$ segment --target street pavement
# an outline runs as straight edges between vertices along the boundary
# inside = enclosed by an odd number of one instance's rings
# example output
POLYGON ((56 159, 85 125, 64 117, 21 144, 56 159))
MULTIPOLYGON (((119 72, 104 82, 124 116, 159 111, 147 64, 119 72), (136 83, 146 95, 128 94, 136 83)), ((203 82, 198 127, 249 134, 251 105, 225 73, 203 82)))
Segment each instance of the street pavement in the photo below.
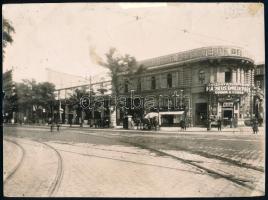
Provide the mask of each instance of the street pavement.
MULTIPOLYGON (((22 138, 30 140, 36 140, 45 142, 57 149, 60 153, 65 164, 61 186, 54 196, 89 196, 152 196, 163 197, 168 196, 172 197, 199 196, 249 196, 262 195, 264 190, 264 134, 255 135, 251 134, 235 134, 229 132, 225 134, 219 133, 215 134, 211 132, 202 134, 199 132, 195 133, 181 132, 154 132, 146 131, 140 132, 119 130, 76 128, 69 128, 65 127, 58 132, 51 133, 47 127, 32 128, 23 126, 25 127, 4 127, 4 137, 11 137, 22 138), (190 171, 188 175, 181 175, 189 172, 166 172, 167 168, 177 168, 190 171), (174 157, 161 156, 149 149, 158 150, 174 157), (121 160, 128 160, 126 166, 115 164, 121 160), (146 164, 146 167, 137 166, 137 168, 129 166, 136 162, 142 165, 146 164), (108 162, 99 162, 102 159, 114 160, 112 163, 108 162), (127 181, 121 177, 133 177, 127 181), (141 154, 147 154, 141 160, 141 154), (165 170, 156 170, 159 166, 165 170), (87 184, 95 186, 93 187, 86 187, 87 184), (205 190, 204 185, 211 188, 205 190), (122 189, 116 189, 112 186, 120 187, 122 189), (201 172, 203 176, 196 175, 201 172), (122 175, 118 172, 122 169, 122 175), (121 183, 115 184, 116 180, 121 183), (97 163, 92 166, 92 162, 97 163), (215 178, 211 178, 213 173, 215 178), (177 178, 180 182, 176 183, 177 178), (242 186, 245 182, 246 186, 242 186), (74 160, 78 162, 71 162, 74 160)), ((4 153, 4 156, 9 153, 4 153)))

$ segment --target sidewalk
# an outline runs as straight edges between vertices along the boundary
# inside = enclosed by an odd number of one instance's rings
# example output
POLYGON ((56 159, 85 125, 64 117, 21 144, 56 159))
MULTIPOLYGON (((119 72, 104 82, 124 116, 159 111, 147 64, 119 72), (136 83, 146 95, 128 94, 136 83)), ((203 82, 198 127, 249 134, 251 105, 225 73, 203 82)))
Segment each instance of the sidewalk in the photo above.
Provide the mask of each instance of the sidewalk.
MULTIPOLYGON (((131 133, 131 134, 135 133, 144 134, 179 134, 177 133, 186 134, 221 134, 234 135, 232 134, 239 135, 249 135, 253 134, 252 129, 251 127, 226 128, 223 128, 222 131, 218 131, 217 128, 212 128, 212 129, 208 131, 207 128, 203 127, 190 127, 185 130, 181 130, 181 128, 179 127, 160 127, 160 130, 154 131, 156 130, 144 130, 136 129, 124 129, 120 126, 113 128, 100 128, 90 127, 87 125, 83 125, 83 128, 79 125, 72 125, 72 127, 71 128, 69 124, 62 124, 60 128, 61 129, 80 129, 96 131, 101 131, 120 132, 131 133)), ((8 127, 8 126, 22 127, 41 128, 48 129, 51 127, 48 125, 39 125, 21 124, 23 125, 15 124, 4 124, 4 126, 8 127)), ((259 127, 259 131, 258 135, 261 135, 265 133, 265 127, 259 127)))
MULTIPOLYGON (((161 126, 160 131, 179 132, 221 132, 240 133, 252 133, 252 128, 250 127, 245 126, 245 127, 230 128, 228 127, 224 128, 223 127, 221 131, 217 131, 219 130, 216 128, 210 128, 212 129, 208 131, 207 128, 203 127, 190 127, 185 130, 181 130, 181 128, 179 127, 162 127, 161 126)), ((259 127, 259 133, 263 132, 265 131, 265 127, 259 127)))

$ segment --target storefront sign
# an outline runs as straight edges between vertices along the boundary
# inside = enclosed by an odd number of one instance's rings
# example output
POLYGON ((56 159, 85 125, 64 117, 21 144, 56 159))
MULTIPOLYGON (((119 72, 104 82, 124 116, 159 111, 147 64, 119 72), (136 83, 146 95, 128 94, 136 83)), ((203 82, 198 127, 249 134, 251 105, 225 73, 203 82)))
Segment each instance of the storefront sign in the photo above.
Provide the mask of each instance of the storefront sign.
POLYGON ((240 94, 249 93, 250 91, 250 86, 248 84, 244 84, 226 83, 211 83, 206 86, 206 90, 207 92, 211 92, 217 94, 240 94))
POLYGON ((224 102, 223 105, 223 107, 233 107, 233 102, 224 102))
POLYGON ((240 48, 228 47, 206 47, 204 48, 194 49, 194 50, 177 53, 168 55, 142 61, 140 63, 147 67, 153 66, 157 66, 167 64, 185 61, 196 59, 200 59, 202 58, 227 56, 238 57, 248 57, 245 51, 240 48))

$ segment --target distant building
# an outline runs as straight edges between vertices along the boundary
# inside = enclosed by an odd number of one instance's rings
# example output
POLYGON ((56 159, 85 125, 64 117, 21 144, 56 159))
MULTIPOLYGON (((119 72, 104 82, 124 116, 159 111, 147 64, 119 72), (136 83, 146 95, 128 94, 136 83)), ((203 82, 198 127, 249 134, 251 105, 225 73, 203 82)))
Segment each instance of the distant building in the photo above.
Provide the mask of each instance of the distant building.
MULTIPOLYGON (((156 97, 158 106, 153 108, 148 108, 143 105, 143 109, 128 109, 129 114, 143 117, 145 113, 153 111, 159 113, 160 126, 174 126, 178 125, 181 119, 188 120, 191 126, 206 126, 208 119, 212 119, 222 118, 225 124, 230 123, 231 119, 236 119, 239 125, 244 125, 244 119, 254 117, 253 102, 253 98, 255 89, 254 82, 254 61, 244 49, 238 47, 220 46, 214 47, 206 47, 140 61, 140 64, 144 65, 146 69, 144 73, 137 75, 133 75, 129 78, 125 74, 120 75, 120 82, 123 86, 120 90, 120 94, 130 96, 131 90, 136 95, 141 95, 144 104, 146 101, 146 96, 153 95, 156 97), (171 97, 176 94, 176 99, 171 97), (168 95, 171 98, 163 98, 168 95), (179 106, 176 106, 177 101, 179 102, 179 106)), ((121 110, 117 118, 121 119, 125 111, 121 110)), ((264 87, 263 83, 260 83, 261 87, 264 87)))
POLYGON ((265 65, 263 64, 259 64, 255 66, 254 80, 255 86, 263 91, 264 94, 265 86, 265 65))
POLYGON ((54 84, 56 88, 57 89, 71 87, 78 85, 87 84, 89 84, 89 79, 87 79, 84 77, 70 74, 58 71, 48 68, 46 68, 47 76, 47 81, 54 84))
POLYGON ((253 111, 256 117, 263 119, 264 119, 265 107, 264 103, 265 95, 265 65, 263 64, 258 64, 255 66, 254 81, 255 87, 253 105, 253 111))

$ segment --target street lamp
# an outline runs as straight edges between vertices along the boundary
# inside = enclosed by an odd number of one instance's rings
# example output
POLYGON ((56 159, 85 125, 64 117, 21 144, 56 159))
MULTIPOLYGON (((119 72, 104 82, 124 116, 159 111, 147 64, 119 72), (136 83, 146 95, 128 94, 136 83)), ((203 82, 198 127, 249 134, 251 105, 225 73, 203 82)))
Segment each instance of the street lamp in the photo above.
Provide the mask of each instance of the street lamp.
POLYGON ((182 104, 183 94, 183 90, 180 90, 181 93, 180 98, 180 109, 182 109, 182 104))
POLYGON ((158 116, 159 128, 161 124, 160 108, 161 105, 160 104, 160 99, 162 99, 162 95, 159 95, 158 104, 158 116))

